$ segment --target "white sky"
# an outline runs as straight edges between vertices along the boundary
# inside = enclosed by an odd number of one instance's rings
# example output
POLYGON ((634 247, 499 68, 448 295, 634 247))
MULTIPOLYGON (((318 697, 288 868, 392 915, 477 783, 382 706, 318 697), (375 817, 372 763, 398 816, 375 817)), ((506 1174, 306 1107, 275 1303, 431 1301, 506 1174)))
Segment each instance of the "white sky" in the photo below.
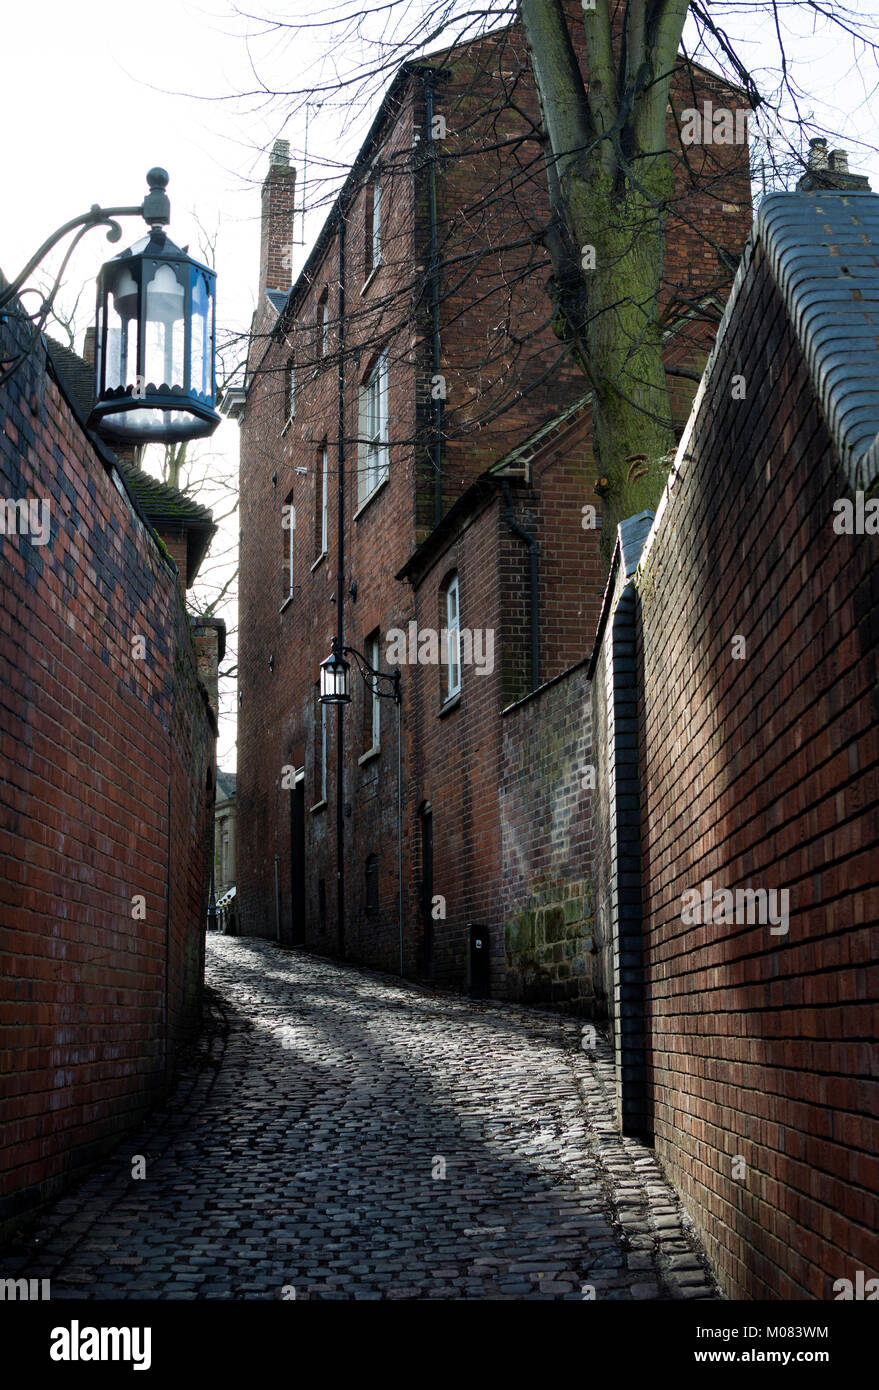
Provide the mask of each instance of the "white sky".
MULTIPOLYGON (((52 230, 92 204, 140 204, 146 191, 144 172, 156 163, 170 171, 171 237, 198 255, 199 237, 192 210, 209 232, 219 228, 217 255, 219 320, 226 328, 245 329, 253 306, 259 255, 259 188, 267 166, 266 150, 280 133, 301 150, 304 129, 298 115, 284 130, 282 114, 258 101, 199 100, 174 93, 193 92, 213 99, 254 87, 245 33, 255 25, 234 14, 224 0, 152 0, 146 7, 119 0, 6 0, 2 8, 4 142, 2 180, 5 215, 0 223, 0 267, 11 278, 52 230)), ((855 152, 856 139, 876 140, 879 106, 871 89, 876 69, 855 62, 849 43, 810 36, 811 19, 802 11, 786 10, 801 35, 790 45, 802 86, 811 92, 813 112, 852 150, 851 168, 868 173, 879 192, 879 157, 855 152)), ((316 61, 316 48, 270 35, 252 45, 260 74, 278 89, 301 88, 316 61)), ((68 270, 66 298, 69 304, 82 282, 93 279, 101 263, 138 238, 144 224, 127 218, 121 243, 109 246, 100 230, 87 234, 68 270)), ((310 146, 350 159, 366 132, 367 117, 351 120, 341 142, 341 113, 312 118, 310 146)), ((711 7, 730 35, 748 34, 743 56, 750 62, 768 61, 767 35, 756 6, 743 4, 737 15, 711 7)), ((223 699, 219 766, 234 770, 234 689, 230 686, 223 699)), ((237 471, 237 426, 225 421, 210 444, 224 473, 237 471)), ((237 519, 215 541, 213 554, 235 553, 237 519)), ((78 319, 84 328, 92 316, 93 285, 86 286, 78 319)), ((312 242, 327 211, 324 205, 309 215, 305 235, 312 242)), ((305 0, 275 1, 275 13, 307 12, 305 0)), ((294 275, 304 260, 308 246, 299 246, 294 261, 294 275)), ((868 17, 871 11, 858 0, 855 10, 868 17)))

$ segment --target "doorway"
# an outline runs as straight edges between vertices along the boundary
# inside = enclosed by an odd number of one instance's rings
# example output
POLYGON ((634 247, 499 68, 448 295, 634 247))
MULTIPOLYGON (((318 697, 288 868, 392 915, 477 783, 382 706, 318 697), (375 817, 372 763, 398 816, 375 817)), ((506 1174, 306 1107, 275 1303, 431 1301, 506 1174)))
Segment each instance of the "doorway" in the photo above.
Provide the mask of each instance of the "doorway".
POLYGON ((290 792, 291 872, 291 944, 303 944, 305 940, 305 906, 306 902, 305 881, 305 781, 303 768, 296 771, 294 784, 290 792))
POLYGON ((423 975, 427 978, 431 978, 433 973, 434 939, 434 923, 432 911, 434 893, 433 866, 433 832, 432 809, 430 803, 424 803, 419 813, 421 833, 421 890, 420 894, 422 923, 422 958, 421 967, 423 975))

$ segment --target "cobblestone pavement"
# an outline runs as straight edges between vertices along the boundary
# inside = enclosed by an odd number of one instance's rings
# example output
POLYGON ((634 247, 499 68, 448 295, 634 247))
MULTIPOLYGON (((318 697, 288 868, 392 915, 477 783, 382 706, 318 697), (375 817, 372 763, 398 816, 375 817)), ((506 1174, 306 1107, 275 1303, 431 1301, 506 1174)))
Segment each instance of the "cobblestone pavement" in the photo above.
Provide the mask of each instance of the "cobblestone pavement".
POLYGON ((513 1005, 472 1001, 251 939, 209 938, 207 978, 215 992, 211 1026, 168 1103, 73 1192, 61 1200, 0 1260, 0 1277, 50 1277, 52 1298, 539 1299, 719 1298, 704 1255, 649 1149, 618 1134, 612 1123, 610 1051, 600 1038, 590 1054, 582 1049, 579 1022, 513 1005), (146 1157, 146 1178, 131 1178, 134 1154, 146 1157))

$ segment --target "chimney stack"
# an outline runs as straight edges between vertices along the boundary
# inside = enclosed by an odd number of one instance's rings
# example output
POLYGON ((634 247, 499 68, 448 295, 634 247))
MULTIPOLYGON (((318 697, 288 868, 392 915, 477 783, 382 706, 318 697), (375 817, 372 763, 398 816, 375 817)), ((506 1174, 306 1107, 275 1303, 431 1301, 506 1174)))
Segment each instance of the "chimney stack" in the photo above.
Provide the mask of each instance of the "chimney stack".
POLYGON ((82 359, 90 366, 95 366, 96 344, 96 329, 94 324, 86 328, 82 355, 82 359))
POLYGON ((279 139, 274 142, 270 157, 269 169, 262 188, 260 276, 259 286, 260 298, 268 290, 287 292, 292 284, 292 262, 294 199, 296 172, 290 165, 289 141, 279 139))
POLYGON ((850 191, 872 191, 867 176, 850 173, 848 165, 848 153, 842 149, 834 149, 828 153, 826 138, 818 137, 810 140, 810 146, 806 173, 801 177, 796 186, 797 191, 809 191, 827 189, 834 189, 850 191))

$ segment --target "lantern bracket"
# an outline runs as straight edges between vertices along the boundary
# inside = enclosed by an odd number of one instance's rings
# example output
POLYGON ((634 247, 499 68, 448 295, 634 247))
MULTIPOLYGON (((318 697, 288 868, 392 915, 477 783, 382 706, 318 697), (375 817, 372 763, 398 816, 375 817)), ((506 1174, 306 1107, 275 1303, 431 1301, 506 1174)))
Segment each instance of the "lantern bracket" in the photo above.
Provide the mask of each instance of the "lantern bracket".
POLYGON ((107 226, 107 240, 115 244, 123 234, 116 218, 142 216, 154 229, 170 223, 170 202, 165 191, 169 176, 164 169, 155 166, 146 174, 149 191, 141 205, 103 208, 95 204, 86 212, 68 221, 48 237, 15 278, 0 290, 0 319, 7 307, 19 294, 28 279, 53 248, 73 231, 77 233, 68 249, 51 289, 35 312, 23 315, 34 324, 37 331, 28 348, 9 360, 5 371, 0 372, 0 386, 4 385, 29 356, 48 318, 71 255, 87 231, 99 226, 107 226))
POLYGON ((401 704, 401 676, 399 671, 391 672, 383 672, 373 667, 362 653, 350 646, 345 645, 341 648, 342 656, 348 655, 355 658, 355 663, 365 684, 369 687, 376 696, 382 698, 393 698, 396 704, 401 704), (390 683, 391 689, 384 689, 378 684, 383 681, 390 683))

